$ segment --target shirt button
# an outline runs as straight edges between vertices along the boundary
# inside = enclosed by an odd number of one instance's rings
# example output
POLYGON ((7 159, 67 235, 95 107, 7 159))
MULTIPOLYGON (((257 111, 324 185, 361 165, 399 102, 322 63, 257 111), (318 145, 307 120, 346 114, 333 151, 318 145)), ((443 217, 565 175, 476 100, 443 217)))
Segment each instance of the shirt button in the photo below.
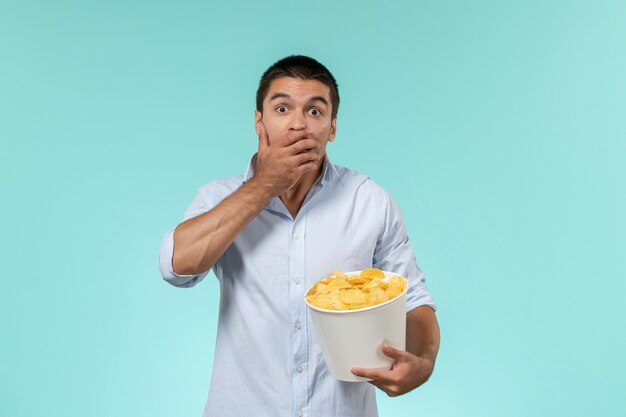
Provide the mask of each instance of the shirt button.
POLYGON ((298 367, 296 368, 298 369, 296 369, 298 373, 302 373, 303 372, 303 368, 300 366, 298 367))
POLYGON ((295 284, 299 284, 301 282, 299 277, 295 277, 294 280, 295 284))
POLYGON ((296 232, 296 233, 293 234, 294 239, 299 239, 300 235, 300 234, 296 232))
POLYGON ((299 417, 303 417, 303 415, 304 415, 302 411, 300 411, 302 410, 298 411, 297 416, 299 417))
POLYGON ((295 325, 297 329, 301 329, 302 327, 302 325, 300 321, 296 321, 295 325))

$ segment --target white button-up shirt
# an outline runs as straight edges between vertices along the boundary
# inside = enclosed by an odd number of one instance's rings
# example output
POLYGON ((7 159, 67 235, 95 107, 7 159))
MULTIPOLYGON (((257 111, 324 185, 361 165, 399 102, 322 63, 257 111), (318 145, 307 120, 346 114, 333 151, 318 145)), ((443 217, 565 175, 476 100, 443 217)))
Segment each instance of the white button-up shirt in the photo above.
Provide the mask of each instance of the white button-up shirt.
MULTIPOLYGON (((219 319, 212 378, 203 417, 299 417, 369 417, 378 415, 374 387, 366 382, 340 382, 329 374, 312 321, 303 298, 307 289, 334 269, 350 271, 373 267, 402 274, 408 279, 407 312, 421 305, 436 307, 424 284, 425 278, 417 266, 401 213, 389 195, 366 176, 333 164, 326 158, 322 175, 312 187, 295 220, 278 197, 274 198, 242 231, 212 268, 220 283, 219 319)), ((201 187, 184 216, 184 221, 209 211, 253 176, 256 158, 252 157, 245 175, 213 181, 201 187)), ((178 275, 172 269, 173 229, 164 238, 159 257, 160 271, 165 280, 178 287, 192 287, 202 280, 208 272, 198 275, 178 275)))

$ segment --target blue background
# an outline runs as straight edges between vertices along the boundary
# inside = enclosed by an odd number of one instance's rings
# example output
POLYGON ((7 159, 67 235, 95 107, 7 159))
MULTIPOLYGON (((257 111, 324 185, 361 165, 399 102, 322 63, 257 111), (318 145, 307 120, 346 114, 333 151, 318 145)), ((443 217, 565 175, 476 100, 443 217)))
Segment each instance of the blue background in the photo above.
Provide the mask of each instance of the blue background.
POLYGON ((161 237, 178 222, 198 187, 213 179, 242 173, 257 142, 253 127, 254 97, 260 75, 273 61, 292 53, 310 54, 329 67, 339 82, 341 97, 337 138, 327 151, 334 162, 367 173, 394 196, 404 213, 419 264, 438 305, 443 340, 435 372, 428 384, 402 397, 390 398, 378 391, 380 416, 623 416, 626 411, 626 361, 624 256, 626 252, 626 4, 621 1, 501 1, 329 2, 20 1, 0 0, 0 325, 0 415, 9 417, 54 416, 200 416, 210 380, 217 319, 218 283, 212 274, 192 290, 177 289, 163 282, 156 266, 161 237))

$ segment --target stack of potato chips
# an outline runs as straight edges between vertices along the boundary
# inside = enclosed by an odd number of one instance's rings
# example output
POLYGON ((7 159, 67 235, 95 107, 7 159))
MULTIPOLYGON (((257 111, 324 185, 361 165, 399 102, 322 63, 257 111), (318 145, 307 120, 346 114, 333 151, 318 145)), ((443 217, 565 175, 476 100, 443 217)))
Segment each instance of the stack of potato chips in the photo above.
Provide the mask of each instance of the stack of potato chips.
POLYGON ((400 295, 405 290, 407 283, 406 279, 400 275, 393 276, 386 281, 384 272, 375 268, 369 268, 362 270, 359 274, 349 276, 337 270, 332 270, 335 275, 320 280, 310 289, 305 298, 310 304, 321 309, 336 310, 354 310, 369 307, 386 302, 400 295))

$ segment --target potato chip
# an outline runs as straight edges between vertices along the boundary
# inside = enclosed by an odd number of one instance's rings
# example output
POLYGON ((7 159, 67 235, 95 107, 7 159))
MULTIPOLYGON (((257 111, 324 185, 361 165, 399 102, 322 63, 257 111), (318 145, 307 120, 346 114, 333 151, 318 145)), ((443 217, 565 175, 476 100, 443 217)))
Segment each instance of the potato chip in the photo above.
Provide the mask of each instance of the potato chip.
POLYGON ((391 286, 385 291, 390 300, 401 294, 402 291, 396 287, 391 287, 391 286))
POLYGON ((336 290, 329 294, 329 299, 328 299, 330 306, 331 304, 332 309, 339 310, 344 310, 348 309, 348 305, 347 305, 341 301, 340 295, 340 291, 336 290))
POLYGON ((362 286, 363 289, 370 290, 370 291, 375 288, 385 285, 387 285, 382 282, 382 279, 376 278, 375 278, 371 280, 366 284, 362 286))
POLYGON ((333 269, 333 273, 334 273, 336 277, 342 279, 347 280, 348 278, 343 272, 333 269))
POLYGON ((332 307, 330 303, 330 298, 328 294, 309 294, 305 297, 309 303, 317 307, 325 309, 332 309, 332 307))
POLYGON ((372 305, 380 304, 389 300, 389 298, 385 291, 382 289, 377 287, 372 289, 369 294, 369 300, 372 305))
POLYGON ((399 275, 394 276, 385 281, 385 272, 375 268, 367 268, 349 277, 341 271, 333 270, 334 276, 330 276, 319 281, 312 287, 305 297, 310 304, 321 309, 334 310, 354 310, 372 306, 386 302, 400 295, 406 288, 407 283, 405 278, 399 275))
POLYGON ((347 280, 351 285, 356 286, 360 286, 360 285, 368 282, 368 279, 358 276, 354 277, 352 277, 347 280))
POLYGON ((346 304, 365 303, 367 302, 367 297, 365 293, 359 289, 347 289, 344 291, 340 291, 340 297, 341 301, 346 304))
POLYGON ((385 276, 384 272, 379 269, 375 268, 367 268, 363 270, 362 270, 359 276, 361 277, 376 278, 384 278, 385 276))
POLYGON ((404 278, 400 276, 394 276, 387 281, 388 286, 392 287, 392 286, 397 288, 401 291, 405 290, 404 289, 404 278))
POLYGON ((339 278, 335 278, 337 279, 333 279, 329 280, 327 286, 329 291, 333 291, 335 289, 348 288, 352 288, 352 286, 347 280, 339 278))
POLYGON ((321 282, 316 285, 316 292, 319 294, 327 294, 329 293, 328 286, 327 284, 321 282))

